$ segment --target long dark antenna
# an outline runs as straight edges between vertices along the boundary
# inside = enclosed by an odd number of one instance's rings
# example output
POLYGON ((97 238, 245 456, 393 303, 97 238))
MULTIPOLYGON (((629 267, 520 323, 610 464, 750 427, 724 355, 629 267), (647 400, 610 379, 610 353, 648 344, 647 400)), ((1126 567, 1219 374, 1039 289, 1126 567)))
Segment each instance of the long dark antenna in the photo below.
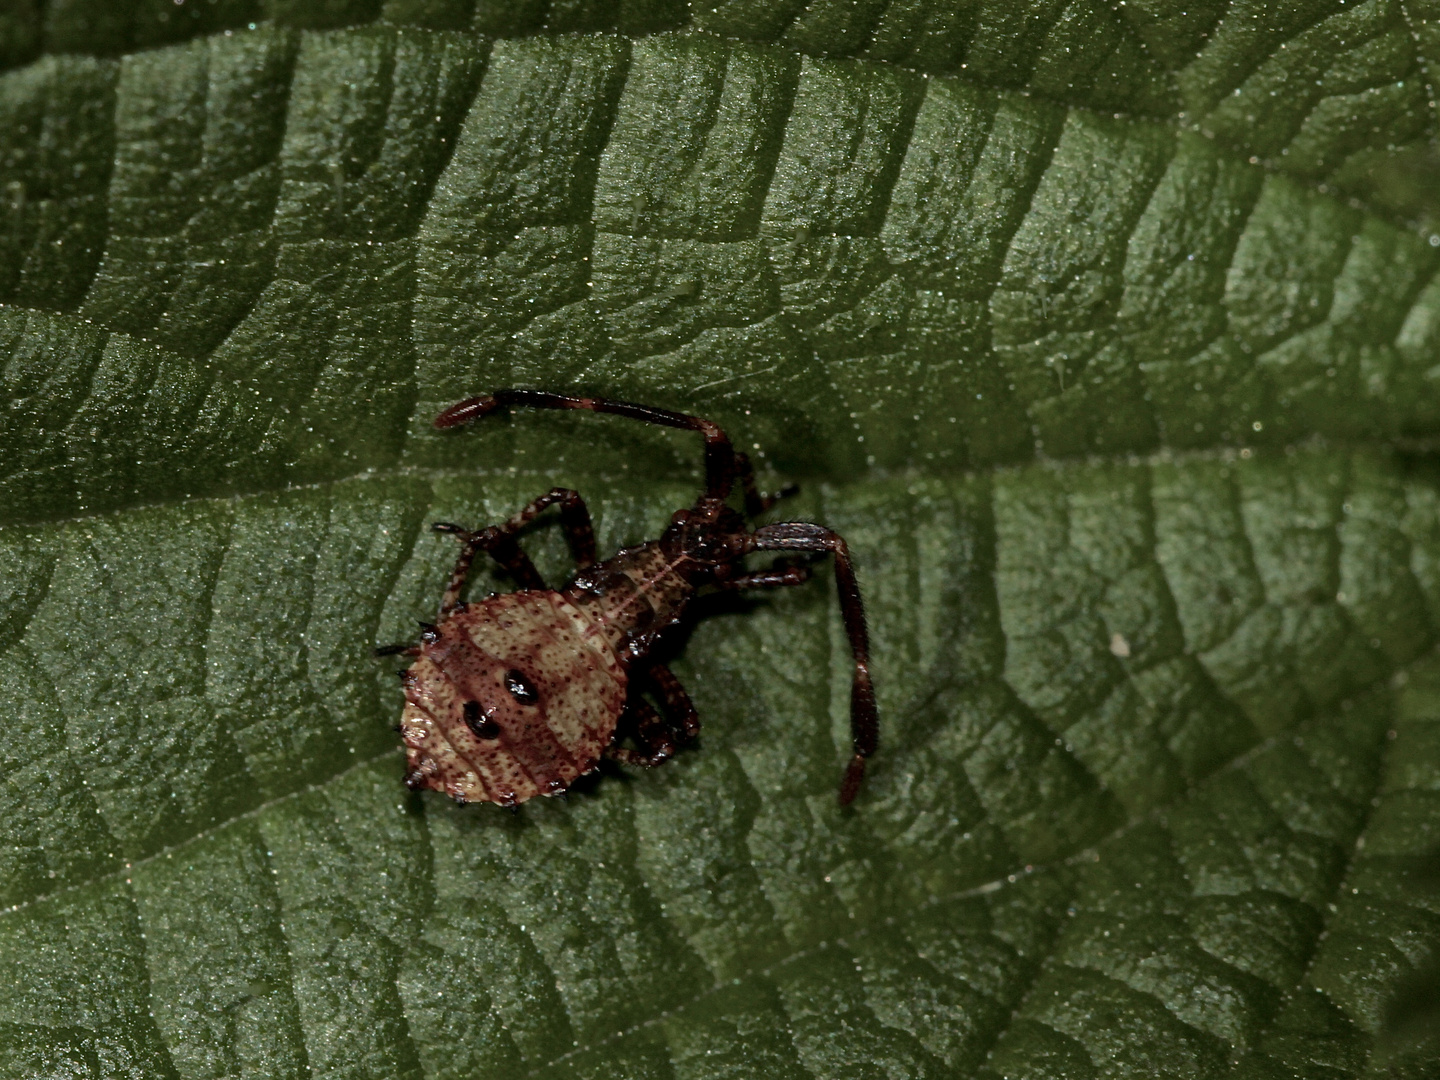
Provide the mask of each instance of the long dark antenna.
POLYGON ((691 415, 611 399, 575 397, 535 390, 507 389, 461 401, 442 411, 433 421, 435 429, 443 429, 466 424, 487 415, 500 407, 521 407, 564 410, 581 410, 618 415, 658 425, 701 432, 705 440, 706 496, 725 500, 730 494, 736 470, 736 456, 729 438, 721 428, 711 421, 691 415))

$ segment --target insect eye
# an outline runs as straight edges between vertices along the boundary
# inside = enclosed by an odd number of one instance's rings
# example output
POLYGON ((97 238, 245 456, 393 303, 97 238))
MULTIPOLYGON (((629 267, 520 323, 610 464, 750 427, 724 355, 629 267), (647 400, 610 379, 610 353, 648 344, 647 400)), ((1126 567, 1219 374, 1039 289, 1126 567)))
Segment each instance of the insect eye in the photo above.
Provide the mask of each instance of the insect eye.
POLYGON ((471 700, 463 703, 462 709, 463 717, 467 725, 478 738, 486 740, 492 740, 498 738, 501 732, 499 724, 492 719, 482 719, 482 712, 480 704, 475 701, 471 700))
POLYGON ((506 688, 517 701, 523 704, 532 704, 538 701, 538 692, 522 672, 514 668, 505 673, 504 677, 506 688))

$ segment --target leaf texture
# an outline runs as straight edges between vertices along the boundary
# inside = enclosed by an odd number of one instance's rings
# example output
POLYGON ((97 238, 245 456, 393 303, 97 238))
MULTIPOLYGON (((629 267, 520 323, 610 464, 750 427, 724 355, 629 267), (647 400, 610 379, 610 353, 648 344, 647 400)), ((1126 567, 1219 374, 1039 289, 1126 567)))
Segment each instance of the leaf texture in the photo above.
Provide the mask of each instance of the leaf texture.
MULTIPOLYGON (((596 1068, 712 1076, 725 1063, 766 1074, 836 1075, 881 1062, 892 1075, 1089 1075, 1102 1061, 1127 1063, 1123 1075, 1222 1075, 1235 1057, 1258 1070, 1311 1054, 1360 1076, 1394 981, 1435 945, 1436 911, 1416 868, 1432 840, 1433 661, 1421 660, 1440 624, 1440 503, 1433 482, 1371 455, 1316 451, 1020 470, 981 480, 846 484, 803 507, 848 533, 871 595, 886 741, 861 813, 839 813, 833 791, 844 751, 845 649, 825 590, 814 588, 700 623, 681 666, 707 724, 704 747, 651 775, 606 778, 563 803, 455 809, 404 795, 386 727, 399 693, 364 651, 426 611, 446 571, 448 548, 421 527, 430 517, 493 518, 528 488, 467 478, 352 481, 284 494, 186 504, 4 534, 28 599, 10 620, 10 715, 27 717, 26 758, 7 771, 7 893, 0 957, 14 975, 3 1028, 14 1062, 129 1061, 139 1072, 460 1076, 596 1068)), ((605 544, 651 533, 684 490, 640 500, 591 488, 605 544)))
MULTIPOLYGON (((552 5, 524 0, 70 1, 0 13, 0 537, 0 986, 0 1076, 323 1077, 1430 1077, 1440 1056, 1397 1026, 1438 961, 1440 484, 1429 454, 1440 423, 1440 264, 1424 198, 1397 193, 1435 135, 1428 80, 1434 30, 1416 5, 779 3, 552 5), (596 418, 526 416, 437 436, 428 421, 443 404, 503 384, 590 390, 704 412, 725 422, 766 471, 807 481, 784 515, 828 523, 849 539, 868 601, 884 737, 861 801, 842 812, 834 791, 848 748, 849 652, 827 583, 705 609, 675 665, 705 721, 703 744, 653 773, 613 770, 514 814, 407 794, 391 730, 401 702, 391 666, 368 655, 432 612, 454 552, 429 521, 496 522, 555 482, 583 491, 606 552, 657 534, 698 479, 691 442, 596 418)), ((526 539, 549 581, 569 572, 556 529, 526 539)), ((512 587, 487 569, 475 590, 512 587)))
MULTIPOLYGON (((56 55, 0 77, 10 220, 0 330, 7 344, 4 503, 9 521, 226 490, 329 479, 396 464, 454 465, 454 446, 427 435, 427 417, 476 385, 548 381, 656 399, 742 422, 784 469, 837 477, 868 466, 979 467, 1046 457, 1288 442, 1317 432, 1341 439, 1430 438, 1434 433, 1435 248, 1402 226, 1336 198, 1322 176, 1290 168, 1281 141, 1259 158, 1209 124, 1247 95, 1230 94, 1203 119, 1098 112, 967 73, 928 78, 894 64, 820 57, 698 33, 501 39, 399 26, 296 32, 282 21, 109 60, 56 55)), ((1340 34, 1361 12, 1339 10, 1304 33, 1331 27, 1322 53, 1353 84, 1418 74, 1412 40, 1375 2, 1363 35, 1340 34)), ((474 460, 528 467, 540 448, 495 437, 474 440, 474 460)), ((1280 100, 1242 123, 1287 132, 1310 121, 1280 100)), ((1365 153, 1397 145, 1402 129, 1375 123, 1365 153)), ((1291 64, 1293 37, 1265 38, 1291 64)), ((1356 141, 1355 112, 1335 139, 1356 141)))

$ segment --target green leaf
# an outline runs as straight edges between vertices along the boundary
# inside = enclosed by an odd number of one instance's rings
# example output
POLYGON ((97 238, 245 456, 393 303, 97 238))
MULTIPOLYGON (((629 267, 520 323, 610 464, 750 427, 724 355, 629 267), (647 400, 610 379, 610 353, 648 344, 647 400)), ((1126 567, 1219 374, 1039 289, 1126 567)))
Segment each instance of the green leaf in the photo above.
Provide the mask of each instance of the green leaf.
MULTIPOLYGON (((67 0, 0 12, 0 793, 0 1076, 339 1077, 1426 1077, 1440 1069, 1430 1005, 1440 953, 1440 472, 1440 288, 1429 72, 1440 45, 1423 9, 1391 2, 1036 4, 536 2, 529 0, 67 0), (709 602, 675 663, 705 722, 703 743, 653 773, 616 769, 514 813, 409 794, 400 782, 394 666, 369 657, 433 610, 455 552, 429 521, 493 522, 559 482, 583 491, 606 552, 656 535, 699 482, 696 440, 606 417, 521 415, 436 434, 438 408, 500 384, 585 390, 697 411, 725 423, 771 485, 803 480, 784 516, 830 523, 851 542, 870 616, 883 739, 859 801, 842 811, 835 790, 848 750, 848 649, 826 581, 728 606, 709 602)), ((551 582, 568 573, 558 530, 541 526, 525 541, 551 582)), ((512 587, 487 567, 476 590, 512 587)))

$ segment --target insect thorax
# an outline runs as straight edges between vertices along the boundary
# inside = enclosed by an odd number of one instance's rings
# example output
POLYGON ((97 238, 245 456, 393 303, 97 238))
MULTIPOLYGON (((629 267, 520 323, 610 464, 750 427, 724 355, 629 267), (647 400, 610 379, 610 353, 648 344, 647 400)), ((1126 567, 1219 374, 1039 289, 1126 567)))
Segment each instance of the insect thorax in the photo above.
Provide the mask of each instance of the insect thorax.
POLYGON ((617 652, 622 652, 634 642, 651 636, 678 621, 695 588, 681 573, 682 556, 668 556, 657 541, 622 550, 610 559, 582 572, 565 591, 565 596, 592 620, 617 652))

